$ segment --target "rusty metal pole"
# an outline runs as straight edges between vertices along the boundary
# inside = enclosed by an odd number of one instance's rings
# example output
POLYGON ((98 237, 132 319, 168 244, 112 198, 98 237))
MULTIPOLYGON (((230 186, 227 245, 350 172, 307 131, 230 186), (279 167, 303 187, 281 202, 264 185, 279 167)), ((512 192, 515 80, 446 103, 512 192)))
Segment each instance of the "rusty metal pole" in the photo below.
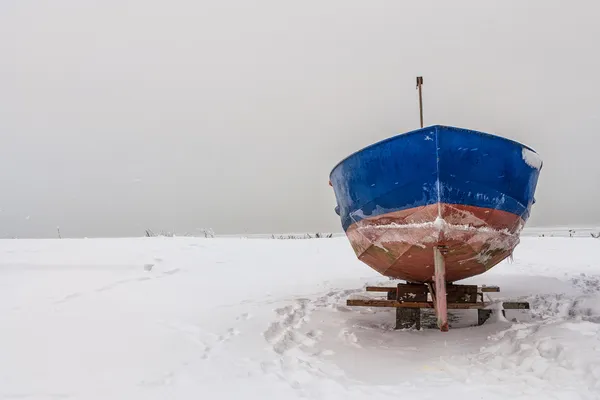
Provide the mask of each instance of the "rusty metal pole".
POLYGON ((419 99, 420 119, 420 125, 422 129, 424 125, 423 120, 423 113, 422 94, 422 88, 421 88, 423 84, 423 77, 417 77, 416 80, 417 87, 419 92, 419 99))

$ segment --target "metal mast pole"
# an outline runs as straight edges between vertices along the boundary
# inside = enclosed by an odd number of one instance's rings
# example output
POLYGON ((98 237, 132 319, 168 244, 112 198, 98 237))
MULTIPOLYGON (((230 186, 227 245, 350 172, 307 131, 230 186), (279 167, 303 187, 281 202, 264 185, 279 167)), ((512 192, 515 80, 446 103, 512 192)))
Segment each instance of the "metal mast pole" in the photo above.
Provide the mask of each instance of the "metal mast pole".
POLYGON ((422 97, 422 93, 423 77, 417 77, 416 80, 417 87, 419 92, 419 100, 420 120, 420 125, 422 129, 424 125, 423 120, 423 110, 422 97))

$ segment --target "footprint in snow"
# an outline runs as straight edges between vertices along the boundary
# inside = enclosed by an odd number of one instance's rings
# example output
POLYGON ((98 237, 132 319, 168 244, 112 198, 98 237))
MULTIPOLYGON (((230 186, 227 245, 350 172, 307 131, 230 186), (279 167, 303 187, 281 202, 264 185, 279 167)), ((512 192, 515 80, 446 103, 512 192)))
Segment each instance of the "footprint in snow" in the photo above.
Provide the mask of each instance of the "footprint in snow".
POLYGON ((73 299, 81 296, 81 293, 72 293, 65 296, 61 299, 57 301, 55 301, 55 304, 63 303, 73 299))
POLYGON ((240 333, 240 331, 234 328, 229 328, 225 334, 218 337, 218 341, 222 343, 222 342, 226 342, 228 341, 235 336, 239 335, 240 333))
POLYGON ((172 269, 164 272, 163 274, 168 275, 172 275, 177 273, 181 271, 180 270, 179 268, 174 268, 176 269, 172 269))
POLYGON ((146 281, 152 279, 152 278, 151 278, 147 276, 143 277, 129 279, 126 279, 114 282, 114 283, 103 286, 96 290, 96 292, 101 292, 113 289, 121 285, 126 284, 133 282, 137 282, 146 281))
POLYGON ((348 329, 343 329, 339 332, 338 336, 342 341, 354 347, 362 348, 360 347, 363 347, 358 344, 359 341, 357 337, 354 333, 347 330, 348 329))
POLYGON ((247 320, 251 318, 252 317, 251 314, 247 313, 244 313, 242 314, 235 319, 238 320, 247 320))

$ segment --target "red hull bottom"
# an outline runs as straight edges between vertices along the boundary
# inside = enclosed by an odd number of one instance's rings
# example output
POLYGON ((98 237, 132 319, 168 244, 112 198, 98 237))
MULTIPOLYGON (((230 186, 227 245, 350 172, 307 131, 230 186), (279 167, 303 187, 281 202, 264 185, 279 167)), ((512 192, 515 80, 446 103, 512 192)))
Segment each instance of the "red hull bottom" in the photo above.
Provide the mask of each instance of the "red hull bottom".
POLYGON ((435 204, 400 211, 360 220, 349 227, 346 233, 358 258, 366 264, 383 275, 412 282, 434 282, 434 246, 441 250, 445 263, 445 282, 453 282, 483 273, 499 263, 512 254, 513 250, 519 242, 519 235, 524 223, 518 215, 498 210, 462 205, 435 204))

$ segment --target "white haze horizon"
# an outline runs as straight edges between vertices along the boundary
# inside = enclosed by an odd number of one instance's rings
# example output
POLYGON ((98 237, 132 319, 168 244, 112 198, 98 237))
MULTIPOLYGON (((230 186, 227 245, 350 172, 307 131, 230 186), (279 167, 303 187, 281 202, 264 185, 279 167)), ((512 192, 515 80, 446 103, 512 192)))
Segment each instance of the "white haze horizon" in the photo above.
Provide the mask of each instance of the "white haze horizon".
POLYGON ((342 158, 372 143, 420 127, 415 76, 424 76, 424 125, 444 124, 496 134, 532 146, 544 162, 528 227, 600 226, 600 165, 598 156, 600 111, 600 56, 596 50, 600 27, 596 22, 600 4, 590 1, 390 1, 255 1, 61 0, 57 1, 5 0, 0 6, 0 237, 54 238, 59 225, 63 238, 143 236, 146 229, 191 235, 206 227, 218 234, 265 234, 281 232, 342 232, 333 192, 328 184, 329 172, 342 158))

